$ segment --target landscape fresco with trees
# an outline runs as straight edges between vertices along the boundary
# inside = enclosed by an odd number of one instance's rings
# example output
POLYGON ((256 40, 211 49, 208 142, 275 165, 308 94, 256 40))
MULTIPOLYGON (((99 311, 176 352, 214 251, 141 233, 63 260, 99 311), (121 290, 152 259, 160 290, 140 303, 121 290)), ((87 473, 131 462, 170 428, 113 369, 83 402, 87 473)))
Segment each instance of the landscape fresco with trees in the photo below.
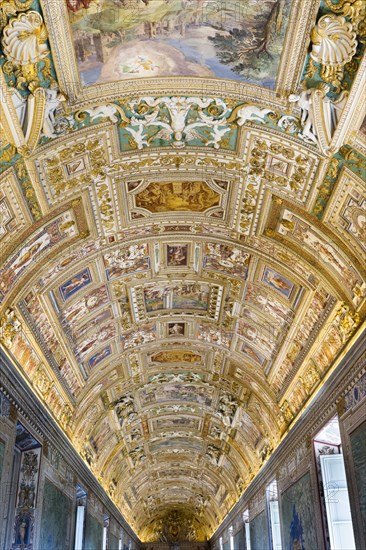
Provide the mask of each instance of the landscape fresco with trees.
POLYGON ((269 0, 265 2, 255 0, 67 0, 70 21, 76 56, 83 85, 90 85, 130 78, 142 77, 187 76, 228 78, 271 87, 275 84, 288 23, 292 0, 269 0))

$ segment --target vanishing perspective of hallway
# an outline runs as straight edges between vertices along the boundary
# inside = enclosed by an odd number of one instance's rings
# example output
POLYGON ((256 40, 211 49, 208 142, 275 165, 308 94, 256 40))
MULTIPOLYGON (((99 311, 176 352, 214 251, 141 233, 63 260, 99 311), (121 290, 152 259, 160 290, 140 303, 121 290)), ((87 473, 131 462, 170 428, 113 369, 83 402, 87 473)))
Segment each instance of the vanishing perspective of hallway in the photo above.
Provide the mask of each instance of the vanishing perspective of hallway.
POLYGON ((0 550, 366 550, 366 55, 366 0, 0 0, 0 550))

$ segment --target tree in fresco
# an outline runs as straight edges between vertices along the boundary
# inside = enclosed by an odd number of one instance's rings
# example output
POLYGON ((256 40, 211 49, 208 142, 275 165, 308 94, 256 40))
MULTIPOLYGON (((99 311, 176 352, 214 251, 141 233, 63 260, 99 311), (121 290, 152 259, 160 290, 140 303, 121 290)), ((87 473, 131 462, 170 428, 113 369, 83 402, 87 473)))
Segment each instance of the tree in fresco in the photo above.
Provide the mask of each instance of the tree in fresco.
POLYGON ((78 10, 72 12, 70 17, 77 59, 81 66, 81 74, 88 84, 122 78, 127 78, 132 74, 142 76, 209 76, 216 75, 222 78, 235 78, 235 73, 240 75, 239 79, 260 83, 267 86, 275 83, 280 58, 289 17, 292 0, 90 0, 67 0, 78 10), (82 9, 87 2, 89 9, 82 9))
POLYGON ((260 60, 256 63, 259 72, 261 65, 260 61, 264 64, 268 64, 268 59, 272 60, 271 48, 275 37, 279 35, 281 31, 284 8, 286 0, 277 0, 272 6, 269 11, 258 14, 255 27, 251 28, 243 22, 241 28, 235 28, 229 31, 228 35, 217 34, 214 37, 210 37, 215 46, 217 56, 222 63, 232 66, 232 70, 240 74, 244 74, 248 70, 253 70, 253 54, 260 60))

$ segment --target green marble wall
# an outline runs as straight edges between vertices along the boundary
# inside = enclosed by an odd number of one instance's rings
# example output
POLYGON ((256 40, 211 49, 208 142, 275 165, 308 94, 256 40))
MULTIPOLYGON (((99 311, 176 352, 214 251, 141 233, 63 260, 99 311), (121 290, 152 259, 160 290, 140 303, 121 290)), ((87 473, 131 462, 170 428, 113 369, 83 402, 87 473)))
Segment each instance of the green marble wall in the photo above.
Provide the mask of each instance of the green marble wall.
POLYGON ((352 453, 359 500, 359 507, 361 515, 364 539, 366 542, 366 422, 364 422, 350 434, 350 437, 352 453))
POLYGON ((46 479, 44 487, 41 524, 40 533, 40 544, 38 550, 68 550, 70 534, 69 532, 70 524, 69 519, 72 508, 72 501, 67 497, 52 483, 46 479))
POLYGON ((84 550, 98 550, 102 548, 103 534, 103 527, 92 515, 88 514, 86 515, 85 532, 85 539, 84 550))
POLYGON ((256 516, 250 523, 250 532, 251 550, 269 550, 268 532, 268 528, 266 515, 264 511, 256 516))
POLYGON ((315 550, 318 546, 314 518, 316 514, 321 513, 317 510, 315 510, 311 488, 310 474, 308 472, 284 492, 281 498, 282 512, 282 519, 281 523, 284 543, 284 550, 291 550, 298 547, 302 550, 315 550))

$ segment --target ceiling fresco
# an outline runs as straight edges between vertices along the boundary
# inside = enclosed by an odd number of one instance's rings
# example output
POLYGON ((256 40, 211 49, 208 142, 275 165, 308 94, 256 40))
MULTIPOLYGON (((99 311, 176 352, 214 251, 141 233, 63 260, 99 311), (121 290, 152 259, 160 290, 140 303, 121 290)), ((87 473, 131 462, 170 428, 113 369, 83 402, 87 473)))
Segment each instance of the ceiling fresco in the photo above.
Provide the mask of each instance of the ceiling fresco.
POLYGON ((30 386, 143 541, 208 540, 317 393, 347 348, 363 334, 366 306, 365 189, 366 143, 364 135, 365 11, 358 1, 328 0, 205 2, 198 0, 4 0, 0 4, 1 59, 0 230, 0 342, 30 386))
POLYGON ((205 0, 98 0, 80 2, 70 0, 67 4, 75 53, 83 85, 89 85, 130 78, 183 76, 228 78, 257 83, 266 86, 274 86, 291 9, 291 0, 271 0, 265 4, 251 0, 218 2, 205 0))

